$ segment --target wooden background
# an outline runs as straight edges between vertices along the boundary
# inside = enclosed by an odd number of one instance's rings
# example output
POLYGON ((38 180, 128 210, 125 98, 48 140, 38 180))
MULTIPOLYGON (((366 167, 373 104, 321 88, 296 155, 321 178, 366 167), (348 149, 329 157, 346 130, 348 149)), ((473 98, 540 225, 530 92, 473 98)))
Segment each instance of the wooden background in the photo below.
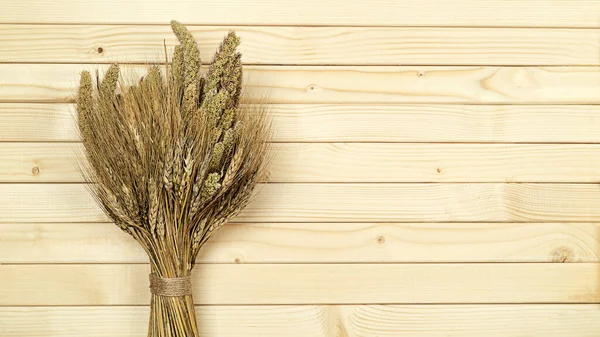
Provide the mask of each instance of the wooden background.
POLYGON ((110 223, 94 203, 73 166, 75 150, 80 146, 72 116, 78 73, 83 69, 103 69, 112 61, 130 63, 135 70, 162 59, 163 38, 170 48, 176 43, 167 23, 174 18, 190 25, 206 62, 225 33, 234 28, 241 36, 247 80, 254 98, 270 93, 277 152, 272 178, 252 205, 207 245, 195 270, 195 297, 202 336, 353 337, 379 336, 396 337, 598 337, 600 331, 600 0, 447 0, 370 0, 216 1, 118 0, 56 1, 2 1, 0 19, 0 337, 146 336, 149 298, 146 257, 136 243, 110 223))

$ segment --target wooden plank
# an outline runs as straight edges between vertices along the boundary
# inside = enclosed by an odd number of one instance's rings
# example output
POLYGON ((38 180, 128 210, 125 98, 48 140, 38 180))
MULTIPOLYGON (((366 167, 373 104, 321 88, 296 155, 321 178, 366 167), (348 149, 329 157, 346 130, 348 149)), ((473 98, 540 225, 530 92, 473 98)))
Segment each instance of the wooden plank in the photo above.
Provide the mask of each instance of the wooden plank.
MULTIPOLYGON (((306 223, 241 224, 234 223, 226 225, 221 232, 210 240, 197 258, 197 263, 353 263, 434 262, 600 262, 600 228, 598 223, 529 223, 525 224, 493 223, 306 223)), ((145 263, 149 260, 137 242, 110 223, 9 223, 0 225, 0 263, 145 263)))
POLYGON ((503 0, 490 0, 483 2, 472 0, 454 0, 441 2, 434 0, 402 0, 398 1, 378 0, 367 3, 359 0, 343 1, 292 0, 286 2, 284 7, 280 2, 272 0, 251 3, 241 0, 228 0, 215 3, 198 2, 190 0, 179 1, 175 4, 166 0, 145 1, 135 0, 124 3, 118 0, 88 1, 43 1, 26 0, 5 5, 0 16, 0 23, 66 23, 71 24, 88 23, 99 24, 144 23, 167 23, 174 18, 186 23, 206 24, 281 25, 317 25, 332 26, 339 25, 362 26, 464 26, 589 27, 600 27, 597 14, 600 10, 600 4, 594 0, 548 0, 541 6, 537 0, 523 0, 518 2, 503 0))
MULTIPOLYGON (((0 307, 0 331, 3 337, 83 337, 147 337, 149 308, 145 306, 111 307, 0 307)), ((312 306, 199 306, 196 310, 200 336, 222 337, 228 336, 259 337, 275 336, 296 337, 336 337, 327 322, 327 315, 337 312, 337 307, 312 306)), ((585 310, 573 309, 578 312, 582 311, 583 317, 589 317, 585 310)))
MULTIPOLYGON (((595 337, 600 329, 600 313, 596 305, 582 304, 554 305, 554 304, 539 305, 338 305, 318 306, 314 305, 300 306, 197 306, 196 311, 200 335, 219 337, 233 336, 262 337, 266 336, 289 337, 336 337, 341 336, 364 337, 370 336, 407 337, 426 337, 447 335, 466 337, 521 337, 542 335, 546 337, 595 337)), ((77 337, 81 336, 98 337, 141 337, 146 335, 149 308, 145 306, 105 307, 92 306, 84 307, 0 307, 0 333, 5 337, 77 337)))
MULTIPOLYGON (((497 264, 208 264, 198 265, 192 276, 196 304, 337 304, 474 303, 600 303, 600 269, 597 264, 497 264)), ((105 264, 91 265, 0 265, 0 305, 149 305, 148 274, 150 270, 149 265, 105 264)))
POLYGON ((79 140, 77 129, 77 125, 73 117, 75 116, 75 106, 72 104, 47 104, 25 103, 0 103, 0 141, 17 141, 21 140, 36 141, 70 141, 79 140))
MULTIPOLYGON (((272 145, 274 154, 270 182, 456 182, 586 182, 591 183, 600 181, 600 145, 591 144, 566 145, 562 144, 431 144, 359 143, 284 143, 272 145)), ((80 143, 0 143, 0 182, 84 182, 76 163, 81 161, 83 148, 80 143)))
MULTIPOLYGON (((279 142, 479 142, 485 143, 510 142, 600 143, 600 105, 481 105, 356 105, 314 105, 274 104, 269 106, 274 125, 274 141, 279 142)), ((78 141, 79 139, 73 118, 75 107, 69 104, 23 103, 0 103, 0 141, 78 141)))
POLYGON ((79 143, 0 143, 0 182, 83 182, 84 180, 77 165, 78 162, 82 161, 83 146, 79 143))
MULTIPOLYGON (((473 104, 488 103, 531 104, 540 103, 547 104, 600 103, 600 67, 478 67, 410 66, 406 67, 376 66, 247 66, 244 73, 247 86, 247 102, 262 101, 267 97, 270 103, 433 103, 468 103, 473 104)), ((7 102, 21 101, 36 102, 72 102, 78 83, 78 73, 84 69, 104 71, 107 65, 47 64, 2 64, 0 68, 0 101, 7 102)), ((125 70, 125 74, 143 74, 146 68, 129 66, 125 70)))
MULTIPOLYGON (((431 183, 416 184, 410 183, 370 184, 351 183, 347 184, 288 183, 282 184, 267 184, 259 187, 259 194, 237 218, 236 222, 479 222, 592 222, 600 220, 600 189, 594 184, 514 184, 490 183, 447 184, 431 183)), ((21 222, 103 222, 108 221, 83 184, 0 184, 0 223, 21 222)))
POLYGON ((275 182, 472 182, 595 182, 600 181, 600 146, 588 144, 583 145, 547 144, 542 145, 472 144, 405 144, 379 143, 357 144, 332 143, 328 144, 278 144, 275 148, 276 155, 273 162, 273 174, 271 180, 275 182))
MULTIPOLYGON (((201 55, 207 63, 228 30, 235 30, 243 40, 239 49, 243 54, 243 62, 249 64, 304 65, 481 65, 600 65, 600 30, 592 29, 473 28, 455 28, 343 27, 302 27, 236 26, 232 27, 212 26, 187 26, 199 43, 201 55)), ((31 63, 92 63, 129 62, 135 63, 156 62, 164 63, 163 42, 165 38, 169 52, 177 42, 168 25, 76 25, 18 25, 2 24, 0 28, 0 62, 31 63)))

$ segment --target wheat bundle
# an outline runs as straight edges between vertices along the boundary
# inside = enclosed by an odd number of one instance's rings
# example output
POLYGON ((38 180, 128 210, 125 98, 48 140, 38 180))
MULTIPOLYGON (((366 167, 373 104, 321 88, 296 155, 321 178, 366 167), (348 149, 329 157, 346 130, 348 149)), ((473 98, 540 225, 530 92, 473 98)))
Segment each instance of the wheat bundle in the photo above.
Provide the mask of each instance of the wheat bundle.
POLYGON ((233 31, 227 35, 215 55, 206 75, 200 73, 200 56, 196 42, 183 24, 173 21, 171 27, 180 43, 174 50, 171 64, 150 67, 147 75, 131 86, 119 79, 119 67, 113 64, 95 86, 89 72, 82 72, 77 97, 78 124, 84 147, 82 171, 92 193, 103 210, 120 228, 138 241, 146 252, 150 262, 151 307, 148 337, 183 337, 198 336, 190 278, 197 254, 205 242, 226 222, 241 211, 248 204, 257 183, 266 179, 269 129, 263 110, 252 105, 239 105, 242 98, 242 72, 241 55, 235 51, 240 41, 233 31))

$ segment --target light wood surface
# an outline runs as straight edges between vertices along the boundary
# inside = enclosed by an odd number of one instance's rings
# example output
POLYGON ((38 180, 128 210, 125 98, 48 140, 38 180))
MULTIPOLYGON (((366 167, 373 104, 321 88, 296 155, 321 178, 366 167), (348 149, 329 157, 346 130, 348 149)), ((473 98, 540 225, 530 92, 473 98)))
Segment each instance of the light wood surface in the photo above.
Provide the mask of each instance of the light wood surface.
POLYGON ((597 337, 599 333, 600 273, 600 165, 600 2, 596 0, 493 0, 255 1, 227 0, 211 3, 205 1, 25 0, 2 3, 0 24, 0 337, 142 336, 146 335, 149 299, 147 259, 137 243, 111 223, 95 204, 75 170, 73 151, 80 147, 72 104, 81 70, 104 71, 110 62, 129 63, 125 73, 142 75, 148 62, 164 62, 163 39, 170 50, 175 42, 168 25, 171 18, 190 24, 206 64, 225 32, 235 29, 241 37, 249 103, 268 97, 276 154, 271 182, 261 185, 260 194, 244 212, 208 243, 198 258, 194 278, 200 336, 357 337, 597 337))
MULTIPOLYGON (((600 258, 600 228, 598 223, 272 223, 246 224, 232 223, 227 225, 213 238, 209 241, 198 257, 197 263, 369 263, 436 262, 598 262, 600 258)), ((0 248, 0 263, 146 263, 148 259, 138 243, 111 223, 3 223, 0 227, 3 238, 0 248)))
POLYGON ((600 27, 598 15, 600 4, 594 0, 545 0, 542 6, 537 0, 523 0, 516 2, 508 0, 488 0, 484 2, 473 0, 450 0, 441 2, 436 0, 377 0, 368 2, 356 0, 302 0, 287 0, 284 6, 277 0, 265 0, 250 3, 243 0, 229 0, 212 3, 184 0, 174 3, 167 0, 155 0, 151 1, 133 0, 125 3, 117 0, 89 0, 85 1, 69 0, 57 2, 47 1, 24 0, 5 4, 0 16, 0 21, 7 23, 91 23, 95 24, 118 23, 138 24, 157 23, 164 24, 175 18, 183 23, 237 25, 258 25, 395 26, 480 26, 575 27, 600 27))
MULTIPOLYGON (((600 145, 592 144, 567 145, 563 144, 407 144, 381 143, 286 143, 273 145, 274 157, 269 181, 274 183, 323 182, 472 182, 581 182, 593 183, 600 181, 600 145)), ((0 163, 0 182, 84 182, 77 164, 81 161, 82 147, 80 143, 0 143, 0 158, 7 159, 0 163)))
MULTIPOLYGON (((600 117, 600 105, 482 105, 376 104, 361 105, 345 104, 270 104, 269 109, 274 125, 274 142, 428 142, 535 143, 539 142, 562 143, 600 143, 600 117)), ((79 140, 74 119, 75 106, 70 104, 36 103, 0 103, 0 117, 4 122, 0 124, 0 141, 20 142, 27 141, 43 142, 66 141, 74 142, 79 140)))
MULTIPOLYGON (((577 263, 551 264, 385 264, 203 264, 195 267, 193 277, 195 304, 357 304, 496 303, 597 303, 600 298, 600 270, 596 264, 577 263)), ((149 265, 133 264, 57 265, 0 265, 0 306, 13 305, 147 305, 149 300, 148 285, 149 265)))
MULTIPOLYGON (((270 103, 439 103, 549 104, 600 103, 600 67, 482 67, 402 66, 246 66, 244 74, 248 88, 246 97, 249 102, 263 101, 267 96, 270 103)), ((79 73, 83 70, 104 72, 108 65, 50 64, 0 64, 0 102, 72 102, 77 86, 79 73)), ((124 76, 141 76, 146 71, 144 66, 123 67, 124 76)))
MULTIPOLYGON (((238 222, 436 222, 534 222, 579 221, 591 222, 600 220, 600 188, 593 184, 532 184, 472 183, 464 184, 412 183, 364 184, 357 183, 337 184, 309 183, 285 184, 266 184, 258 187, 259 194, 237 218, 238 222)), ((21 222, 104 222, 108 220, 83 184, 0 184, 0 223, 21 222)))
MULTIPOLYGON (((337 337, 341 336, 364 337, 374 336, 403 337, 459 336, 464 337, 527 337, 534 336, 557 337, 596 337, 600 326, 600 312, 596 305, 583 304, 571 305, 400 305, 254 306, 198 306, 196 312, 201 323, 199 327, 201 336, 228 337, 238 336, 259 337, 267 336, 278 337, 337 337)), ((6 337, 78 337, 82 336, 97 337, 144 337, 149 311, 148 307, 133 306, 105 307, 90 306, 82 307, 0 307, 0 331, 6 337)))
MULTIPOLYGON (((199 42, 201 56, 206 64, 228 30, 235 30, 242 40, 241 50, 245 64, 328 65, 332 64, 361 65, 577 65, 600 65, 600 29, 483 28, 363 27, 290 27, 264 26, 187 26, 199 42)), ((54 62, 89 63, 129 62, 134 63, 165 62, 163 43, 165 39, 169 53, 177 42, 168 25, 146 25, 142 26, 120 25, 20 25, 0 24, 0 61, 42 63, 54 62)))

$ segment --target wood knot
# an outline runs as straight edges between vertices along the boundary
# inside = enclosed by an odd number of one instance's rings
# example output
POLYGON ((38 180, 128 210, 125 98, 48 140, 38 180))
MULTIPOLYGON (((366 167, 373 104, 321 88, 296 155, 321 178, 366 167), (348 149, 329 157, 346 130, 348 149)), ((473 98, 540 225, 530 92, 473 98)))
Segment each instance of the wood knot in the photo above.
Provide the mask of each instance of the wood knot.
POLYGON ((436 169, 438 173, 441 173, 443 171, 439 168, 436 169))
POLYGON ((38 166, 34 166, 31 171, 33 175, 39 175, 40 171, 39 167, 38 166))
POLYGON ((241 259, 239 258, 235 258, 234 261, 234 263, 239 264, 241 263, 241 259))
POLYGON ((380 244, 384 244, 385 242, 386 241, 384 236, 378 236, 377 239, 377 243, 380 244))
POLYGON ((425 72, 423 71, 419 71, 418 74, 419 77, 423 77, 425 74, 425 72))
POLYGON ((575 259, 575 255, 574 251, 570 248, 568 247, 562 246, 555 249, 552 253, 552 262, 557 263, 561 263, 576 262, 575 259))
POLYGON ((100 52, 100 54, 104 52, 102 51, 104 51, 102 47, 98 47, 97 50, 99 54, 100 52))

